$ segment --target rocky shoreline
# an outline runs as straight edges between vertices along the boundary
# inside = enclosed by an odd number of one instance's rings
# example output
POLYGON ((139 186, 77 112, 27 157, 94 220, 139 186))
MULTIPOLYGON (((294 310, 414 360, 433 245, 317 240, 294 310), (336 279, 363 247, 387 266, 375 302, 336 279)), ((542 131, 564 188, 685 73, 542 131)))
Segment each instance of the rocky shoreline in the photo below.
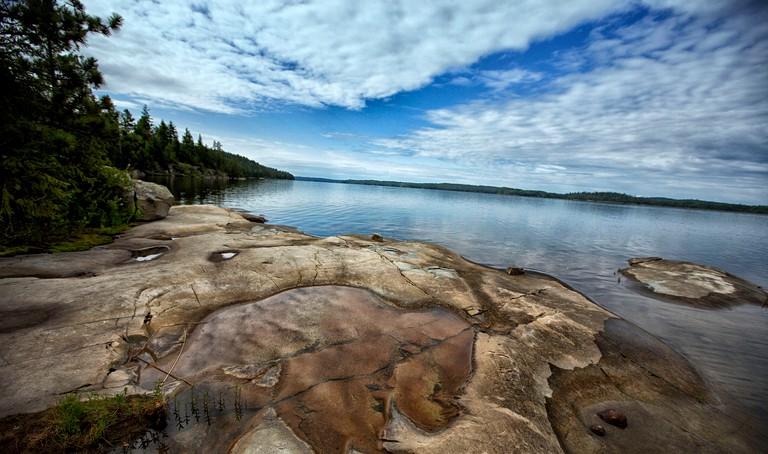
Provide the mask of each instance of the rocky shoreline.
POLYGON ((235 211, 211 206, 174 206, 165 219, 141 225, 120 236, 113 244, 78 253, 31 255, 0 259, 0 341, 4 347, 0 361, 0 416, 43 410, 65 393, 135 394, 160 386, 174 408, 209 405, 221 398, 220 412, 174 430, 166 442, 171 452, 206 451, 265 452, 282 447, 292 452, 742 452, 753 452, 768 444, 768 436, 719 399, 684 358, 657 339, 551 279, 490 269, 467 261, 445 248, 433 244, 349 235, 318 239, 290 229, 250 221, 235 211))

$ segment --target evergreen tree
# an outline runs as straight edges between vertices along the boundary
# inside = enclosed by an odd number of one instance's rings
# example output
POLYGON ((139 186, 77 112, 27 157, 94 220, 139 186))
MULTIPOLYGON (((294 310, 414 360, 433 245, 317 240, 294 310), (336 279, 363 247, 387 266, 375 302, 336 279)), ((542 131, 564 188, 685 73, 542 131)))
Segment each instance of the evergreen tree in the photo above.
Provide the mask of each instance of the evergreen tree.
POLYGON ((73 0, 61 4, 54 0, 33 0, 17 1, 1 0, 0 5, 0 117, 0 183, 2 187, 2 201, 0 205, 1 243, 10 241, 45 242, 52 232, 65 232, 83 226, 117 222, 121 219, 115 176, 104 167, 109 163, 107 151, 114 109, 110 102, 98 102, 91 90, 104 82, 94 59, 81 56, 77 53, 90 33, 109 35, 120 27, 122 19, 116 14, 105 20, 86 14, 81 2, 73 0))

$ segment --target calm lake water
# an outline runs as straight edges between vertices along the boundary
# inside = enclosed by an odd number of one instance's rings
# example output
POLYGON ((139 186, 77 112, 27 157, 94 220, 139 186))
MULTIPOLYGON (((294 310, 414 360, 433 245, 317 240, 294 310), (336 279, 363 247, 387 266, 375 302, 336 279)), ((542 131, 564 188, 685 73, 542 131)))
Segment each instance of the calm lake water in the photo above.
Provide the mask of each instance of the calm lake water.
POLYGON ((265 215, 272 224, 289 225, 319 237, 351 233, 370 234, 374 232, 398 239, 431 241, 445 245, 473 261, 495 267, 518 266, 556 276, 607 309, 663 339, 689 358, 720 392, 729 394, 745 412, 768 422, 768 309, 747 305, 729 310, 703 310, 662 302, 636 294, 619 281, 616 271, 631 257, 659 256, 670 259, 697 262, 714 266, 766 288, 768 284, 768 216, 665 208, 604 204, 458 192, 297 181, 260 180, 235 181, 188 179, 155 179, 170 188, 180 204, 213 204, 265 215))

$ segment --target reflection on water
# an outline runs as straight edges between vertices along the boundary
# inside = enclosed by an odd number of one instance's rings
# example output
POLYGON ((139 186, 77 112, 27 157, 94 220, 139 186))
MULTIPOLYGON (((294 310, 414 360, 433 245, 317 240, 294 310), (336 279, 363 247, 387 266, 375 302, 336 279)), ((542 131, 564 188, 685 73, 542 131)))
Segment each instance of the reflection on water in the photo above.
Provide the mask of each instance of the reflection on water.
POLYGON ((708 311, 665 303, 632 292, 620 282, 616 269, 626 266, 627 258, 659 255, 669 259, 698 262, 717 267, 764 287, 768 285, 768 216, 594 203, 442 191, 295 181, 255 180, 229 182, 225 180, 180 179, 157 181, 168 185, 181 204, 209 203, 266 215, 271 223, 295 226, 310 235, 327 236, 348 233, 379 234, 400 239, 415 239, 442 243, 473 261, 497 267, 519 266, 554 275, 612 311, 667 341, 686 355, 718 387, 736 397, 746 411, 768 421, 768 310, 748 305, 721 311, 708 311))

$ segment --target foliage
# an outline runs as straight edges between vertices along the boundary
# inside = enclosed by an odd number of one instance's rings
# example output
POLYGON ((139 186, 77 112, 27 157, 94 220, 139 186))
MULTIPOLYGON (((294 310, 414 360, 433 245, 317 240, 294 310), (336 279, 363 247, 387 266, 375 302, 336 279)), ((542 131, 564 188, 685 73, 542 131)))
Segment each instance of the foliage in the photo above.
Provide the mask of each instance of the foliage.
POLYGON ((66 395, 55 405, 42 413, 26 415, 15 415, 0 419, 0 428, 12 427, 11 433, 4 432, 0 438, 0 448, 5 452, 102 452, 127 442, 131 442, 151 429, 164 429, 167 419, 164 396, 156 392, 150 395, 128 397, 123 395, 104 397, 93 395, 85 397, 74 394, 66 395))
POLYGON ((76 54, 90 33, 108 35, 121 26, 121 18, 115 14, 106 21, 86 14, 80 1, 71 1, 61 5, 52 0, 3 1, 0 5, 0 82, 4 86, 0 96, 0 138, 2 199, 0 209, 1 244, 18 243, 44 245, 57 236, 65 236, 78 229, 118 224, 130 218, 129 207, 122 200, 121 180, 107 167, 109 163, 101 137, 105 131, 101 106, 91 92, 103 82, 95 60, 76 54))
POLYGON ((262 165, 248 158, 224 151, 221 143, 214 140, 212 146, 205 145, 199 135, 196 141, 187 128, 179 140, 177 129, 173 122, 167 123, 163 120, 155 127, 148 108, 145 104, 138 122, 134 120, 130 111, 126 110, 119 114, 111 110, 109 116, 113 119, 113 127, 116 133, 109 142, 108 153, 113 164, 121 168, 133 168, 153 173, 207 176, 219 176, 233 178, 255 178, 294 179, 290 173, 262 165))
POLYGON ((93 34, 107 36, 120 28, 123 19, 115 13, 105 20, 88 14, 80 0, 0 0, 0 254, 11 251, 50 250, 53 244, 79 233, 128 224, 135 213, 135 206, 125 192, 131 183, 127 173, 118 169, 132 168, 153 171, 209 172, 236 177, 293 178, 290 174, 266 167, 245 158, 225 152, 217 141, 212 148, 204 145, 200 137, 196 144, 187 130, 181 142, 174 124, 162 122, 155 128, 146 106, 139 119, 135 120, 129 111, 117 112, 111 99, 106 96, 99 99, 92 92, 104 82, 95 59, 79 55, 80 49, 93 34))

